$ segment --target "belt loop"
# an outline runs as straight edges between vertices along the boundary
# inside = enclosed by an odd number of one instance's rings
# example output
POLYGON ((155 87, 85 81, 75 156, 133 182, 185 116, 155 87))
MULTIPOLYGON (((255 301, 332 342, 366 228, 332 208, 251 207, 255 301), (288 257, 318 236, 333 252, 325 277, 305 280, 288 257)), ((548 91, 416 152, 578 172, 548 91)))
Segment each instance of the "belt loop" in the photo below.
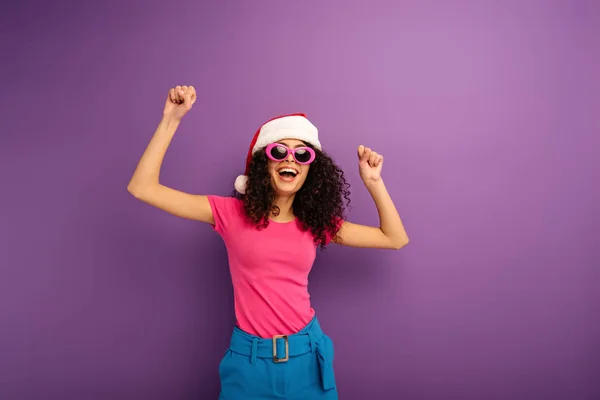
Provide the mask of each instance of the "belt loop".
POLYGON ((256 364, 257 354, 258 340, 257 338, 253 338, 252 341, 252 345, 251 356, 250 360, 251 364, 255 365, 256 364))
POLYGON ((308 334, 310 341, 311 353, 315 353, 316 349, 316 345, 314 336, 312 332, 309 329, 308 334))

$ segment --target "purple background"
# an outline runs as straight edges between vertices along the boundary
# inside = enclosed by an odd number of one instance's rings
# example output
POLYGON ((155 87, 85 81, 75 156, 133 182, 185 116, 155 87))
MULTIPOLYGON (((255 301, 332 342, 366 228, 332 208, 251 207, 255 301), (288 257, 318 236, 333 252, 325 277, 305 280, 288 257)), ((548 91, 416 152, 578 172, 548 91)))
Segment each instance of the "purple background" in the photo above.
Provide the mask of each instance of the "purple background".
POLYGON ((217 365, 225 349, 233 323, 232 294, 223 242, 208 226, 176 218, 138 202, 125 189, 137 161, 157 125, 168 88, 178 84, 195 84, 200 99, 185 119, 167 155, 161 178, 165 184, 190 192, 228 194, 242 168, 252 134, 264 120, 282 113, 305 111, 320 129, 324 146, 347 172, 353 191, 352 221, 377 225, 377 213, 357 174, 356 147, 363 142, 385 154, 384 178, 406 224, 412 244, 398 252, 332 247, 320 254, 309 282, 314 303, 323 325, 336 344, 336 371, 341 399, 600 399, 599 223, 598 119, 600 51, 600 8, 595 1, 293 1, 113 2, 14 2, 2 6, 1 168, 0 279, 0 399, 212 399, 218 392, 217 365))

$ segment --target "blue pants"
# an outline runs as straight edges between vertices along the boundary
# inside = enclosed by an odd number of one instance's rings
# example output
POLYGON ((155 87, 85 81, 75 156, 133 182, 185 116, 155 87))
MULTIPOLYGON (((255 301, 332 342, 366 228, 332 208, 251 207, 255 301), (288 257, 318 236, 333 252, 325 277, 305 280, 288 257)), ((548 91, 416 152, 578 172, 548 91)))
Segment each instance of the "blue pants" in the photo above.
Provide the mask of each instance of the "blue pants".
POLYGON ((296 334, 265 339, 249 334, 236 327, 233 332, 230 346, 218 367, 221 381, 221 389, 219 400, 266 400, 271 399, 310 400, 314 399, 337 400, 338 396, 333 368, 334 350, 332 340, 324 334, 315 316, 304 329, 296 334))

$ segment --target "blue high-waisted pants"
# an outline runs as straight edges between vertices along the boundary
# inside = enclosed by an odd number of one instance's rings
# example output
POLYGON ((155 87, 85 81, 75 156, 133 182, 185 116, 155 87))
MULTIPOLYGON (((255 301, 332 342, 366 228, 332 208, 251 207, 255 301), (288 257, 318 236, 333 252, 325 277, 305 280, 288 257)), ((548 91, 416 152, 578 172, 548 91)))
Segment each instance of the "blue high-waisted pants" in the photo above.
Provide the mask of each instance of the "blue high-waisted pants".
POLYGON ((337 400, 338 396, 333 367, 334 349, 332 340, 324 333, 315 317, 304 329, 296 334, 265 339, 249 334, 236 327, 233 332, 230 345, 219 366, 221 385, 220 400, 265 400, 272 399, 305 400, 319 399, 328 400, 337 400))

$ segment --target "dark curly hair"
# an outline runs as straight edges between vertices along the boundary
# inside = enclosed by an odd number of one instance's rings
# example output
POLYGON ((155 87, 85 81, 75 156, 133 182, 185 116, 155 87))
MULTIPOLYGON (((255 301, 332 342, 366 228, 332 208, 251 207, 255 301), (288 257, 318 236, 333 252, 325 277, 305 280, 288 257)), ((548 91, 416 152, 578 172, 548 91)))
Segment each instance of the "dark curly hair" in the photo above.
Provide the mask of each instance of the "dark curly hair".
MULTIPOLYGON (((305 182, 296 194, 292 206, 294 215, 301 224, 302 229, 310 231, 316 244, 323 249, 327 237, 336 238, 339 227, 339 221, 345 218, 345 209, 350 203, 350 195, 349 186, 342 170, 337 166, 329 155, 308 144, 315 151, 316 157, 310 166, 305 182)), ((278 216, 279 208, 274 204, 275 194, 271 184, 271 176, 268 170, 268 157, 263 149, 253 155, 249 166, 247 187, 245 195, 234 192, 235 197, 243 200, 245 212, 249 221, 259 229, 263 229, 268 226, 270 213, 278 216)))

